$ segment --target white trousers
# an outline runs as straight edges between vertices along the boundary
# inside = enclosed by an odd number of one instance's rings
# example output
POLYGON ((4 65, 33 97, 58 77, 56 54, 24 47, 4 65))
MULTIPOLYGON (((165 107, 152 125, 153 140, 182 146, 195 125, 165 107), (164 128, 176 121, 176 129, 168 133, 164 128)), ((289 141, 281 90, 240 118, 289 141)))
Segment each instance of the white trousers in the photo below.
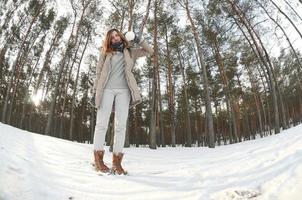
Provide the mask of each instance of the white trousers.
POLYGON ((105 137, 107 130, 113 103, 115 99, 115 108, 114 129, 114 136, 113 153, 117 153, 122 152, 124 146, 125 140, 126 129, 128 114, 129 105, 131 98, 130 89, 104 89, 102 100, 100 106, 97 111, 96 123, 94 135, 94 150, 104 150, 105 137))

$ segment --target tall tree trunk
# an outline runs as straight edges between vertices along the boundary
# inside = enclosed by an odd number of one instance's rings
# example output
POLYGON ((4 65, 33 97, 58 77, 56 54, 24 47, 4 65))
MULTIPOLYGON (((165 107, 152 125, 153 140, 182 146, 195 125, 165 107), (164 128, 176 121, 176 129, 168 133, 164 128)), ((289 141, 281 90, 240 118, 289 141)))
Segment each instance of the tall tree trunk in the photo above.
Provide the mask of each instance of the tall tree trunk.
MULTIPOLYGON (((37 37, 34 37, 34 34, 27 42, 28 44, 24 47, 24 51, 22 55, 20 57, 18 64, 18 69, 16 72, 15 78, 15 82, 12 87, 12 91, 10 103, 8 109, 7 122, 10 123, 13 106, 16 94, 20 79, 20 76, 25 65, 28 61, 29 59, 28 55, 29 55, 33 48, 35 43, 36 43, 37 37)), ((36 34, 39 35, 40 35, 41 31, 41 28, 40 31, 36 34)), ((45 38, 46 34, 43 35, 42 38, 45 38)), ((45 40, 42 39, 43 44, 45 40)))
POLYGON ((71 59, 69 59, 66 65, 65 69, 63 73, 62 82, 62 90, 63 90, 61 95, 63 99, 62 106, 61 104, 60 112, 61 112, 59 117, 60 119, 59 125, 60 123, 59 132, 59 137, 62 138, 69 138, 65 135, 66 136, 63 136, 65 120, 65 109, 68 101, 67 97, 68 98, 67 92, 68 92, 69 85, 71 78, 71 76, 75 62, 75 58, 79 49, 80 45, 78 45, 77 49, 76 49, 72 64, 71 65, 69 68, 69 64, 71 61, 71 59), (66 73, 66 76, 63 76, 65 75, 66 73), (69 69, 69 73, 68 71, 69 69))
POLYGON ((134 0, 127 0, 128 4, 128 8, 129 20, 128 31, 134 30, 133 29, 133 20, 134 22, 133 15, 133 11, 135 4, 134 0))
POLYGON ((135 110, 135 132, 136 130, 135 135, 135 141, 136 147, 139 147, 139 144, 141 144, 141 139, 142 127, 141 129, 142 125, 141 119, 142 117, 142 108, 141 106, 137 106, 135 110))
POLYGON ((203 84, 204 88, 206 105, 207 127, 209 139, 209 147, 214 149, 215 145, 215 140, 214 131, 213 120, 211 104, 211 100, 209 90, 209 86, 208 81, 206 64, 203 57, 203 51, 201 47, 201 42, 199 36, 199 34, 190 13, 188 0, 185 0, 184 5, 185 3, 185 7, 186 13, 191 25, 191 29, 194 36, 194 39, 197 46, 197 49, 201 66, 202 66, 203 76, 203 84))
MULTIPOLYGON (((22 52, 27 39, 31 31, 33 26, 43 9, 42 10, 45 1, 43 0, 40 5, 36 11, 36 12, 32 18, 28 28, 21 42, 20 47, 17 54, 16 58, 13 63, 10 77, 9 82, 7 89, 4 105, 2 113, 2 122, 5 123, 6 121, 7 108, 9 101, 11 90, 13 86, 13 81, 15 73, 18 69, 19 68, 18 63, 22 52)), ((9 114, 10 116, 10 113, 9 114)))
POLYGON ((94 142, 93 139, 95 128, 95 122, 96 124, 95 120, 96 118, 95 114, 96 116, 95 108, 96 107, 92 106, 90 108, 90 116, 91 114, 90 123, 90 135, 89 133, 90 137, 90 142, 92 143, 94 142))
MULTIPOLYGON (((78 23, 77 29, 75 35, 73 35, 75 24, 73 24, 72 30, 67 43, 67 47, 66 48, 62 59, 60 62, 59 66, 60 66, 56 81, 55 86, 54 92, 52 96, 52 99, 48 116, 47 124, 45 130, 45 134, 50 136, 52 124, 54 112, 55 110, 56 102, 59 91, 59 84, 60 84, 63 73, 64 68, 67 60, 71 57, 72 52, 72 48, 77 44, 78 36, 79 31, 82 25, 82 23, 85 11, 88 5, 85 5, 82 11, 80 19, 78 23)), ((76 19, 76 15, 75 13, 75 17, 76 19)))
POLYGON ((284 93, 280 90, 282 90, 278 85, 276 88, 277 90, 280 103, 281 113, 281 119, 283 130, 288 128, 288 121, 286 117, 285 108, 283 97, 282 93, 284 93))
POLYGON ((238 138, 237 123, 235 117, 234 103, 233 100, 230 90, 229 85, 228 78, 226 74, 224 65, 218 44, 218 42, 216 36, 213 36, 214 40, 214 44, 213 48, 215 56, 215 59, 219 69, 219 73, 224 86, 224 91, 226 95, 226 102, 229 108, 228 115, 229 113, 229 122, 231 141, 238 142, 238 138))
POLYGON ((186 140, 185 146, 190 147, 192 146, 192 141, 191 124, 189 110, 189 106, 187 90, 187 83, 185 75, 185 71, 184 66, 183 59, 180 53, 180 50, 177 48, 178 57, 179 61, 179 65, 183 81, 184 98, 185 100, 185 108, 184 106, 185 113, 186 123, 185 121, 186 127, 185 131, 186 137, 185 136, 186 140))
MULTIPOLYGON (((283 34, 286 38, 287 41, 295 56, 298 63, 297 71, 299 75, 301 73, 302 65, 300 61, 300 59, 297 54, 296 51, 293 46, 286 32, 280 24, 273 18, 270 15, 263 5, 257 0, 256 1, 265 12, 270 19, 279 27, 283 34)), ((288 125, 287 120, 285 116, 285 112, 283 99, 281 94, 279 93, 281 92, 279 87, 277 84, 277 88, 281 105, 281 107, 282 115, 281 113, 282 119, 282 125, 284 129, 288 128, 288 125)), ((299 84, 301 85, 301 82, 299 77, 298 75, 299 84)), ((287 1, 285 2, 289 5, 287 1)), ((275 5, 276 7, 276 4, 275 5)))
MULTIPOLYGON (((194 101, 194 113, 195 111, 194 116, 195 114, 194 119, 194 125, 195 135, 195 139, 193 136, 193 142, 196 143, 197 141, 197 146, 199 146, 198 140, 199 134, 198 121, 199 117, 198 112, 198 104, 196 98, 194 101)), ((218 131, 215 132, 219 133, 218 131)))
POLYGON ((173 88, 172 75, 173 71, 172 67, 170 51, 168 40, 167 26, 165 24, 165 40, 167 55, 167 62, 168 72, 167 77, 168 83, 167 81, 168 92, 167 90, 168 96, 168 105, 170 120, 170 125, 171 143, 172 147, 175 147, 176 140, 175 133, 175 125, 176 121, 174 101, 174 95, 173 88))
POLYGON ((152 89, 151 104, 151 115, 149 139, 149 147, 152 149, 156 149, 156 121, 157 101, 157 97, 156 93, 157 89, 157 80, 156 69, 158 66, 158 55, 157 36, 157 0, 154 0, 154 50, 153 61, 154 65, 153 70, 152 89))
MULTIPOLYGON (((23 100, 23 104, 21 118, 19 125, 19 126, 21 129, 24 128, 24 124, 25 116, 26 105, 28 104, 30 98, 29 91, 26 91, 27 94, 26 95, 24 99, 23 100)), ((35 65, 33 69, 29 69, 30 73, 29 78, 29 80, 26 85, 26 88, 29 88, 31 84, 34 72, 36 69, 38 65, 39 61, 41 57, 40 56, 37 60, 35 65)))
POLYGON ((263 137, 263 131, 262 118, 261 114, 260 110, 261 111, 260 107, 258 91, 255 89, 257 88, 256 85, 256 81, 250 68, 248 67, 247 67, 249 79, 252 87, 251 89, 253 94, 254 99, 256 107, 257 113, 258 122, 260 127, 260 136, 263 137))
POLYGON ((57 45, 59 37, 59 30, 55 35, 51 41, 50 47, 48 49, 45 55, 45 59, 43 63, 42 67, 39 73, 37 82, 35 86, 35 89, 34 94, 36 94, 38 89, 39 89, 44 73, 44 72, 49 70, 52 58, 52 56, 51 56, 55 49, 55 45, 57 45))
MULTIPOLYGON (((84 123, 85 125, 87 121, 87 116, 86 112, 88 99, 88 87, 87 87, 84 92, 82 100, 81 112, 80 123, 80 131, 78 132, 83 133, 84 133, 85 130, 85 134, 81 135, 84 136, 82 141, 84 142, 89 141, 88 138, 89 138, 86 131, 88 129, 85 129, 86 127, 86 125, 84 129, 84 123)), ((88 72, 88 78, 89 76, 89 70, 88 72)))
POLYGON ((127 147, 127 148, 130 147, 130 136, 129 121, 129 117, 127 118, 126 127, 126 133, 125 137, 124 148, 127 147))
POLYGON ((73 137, 75 115, 74 114, 76 100, 77 88, 79 76, 80 69, 81 63, 83 59, 88 43, 90 39, 90 34, 91 34, 89 30, 88 30, 86 42, 83 50, 82 53, 81 57, 79 61, 78 66, 76 77, 74 84, 72 100, 70 119, 70 124, 69 137, 70 141, 73 137))
MULTIPOLYGON (((160 142, 162 147, 165 147, 165 138, 164 129, 163 129, 164 127, 162 107, 161 93, 160 90, 161 92, 160 85, 160 81, 158 81, 158 104, 159 104, 158 106, 159 110, 158 115, 159 113, 159 126, 160 142)), ((159 70, 157 70, 157 77, 158 75, 157 80, 160 80, 159 74, 159 70)))
POLYGON ((264 119, 263 126, 264 135, 267 135, 267 130, 268 128, 266 127, 269 127, 268 122, 267 115, 265 109, 263 100, 260 94, 259 97, 261 108, 261 110, 263 114, 264 119))
POLYGON ((245 26, 250 35, 253 42, 258 53, 259 57, 266 68, 269 79, 270 87, 272 95, 274 111, 274 117, 275 125, 274 123, 275 129, 275 134, 280 133, 280 127, 279 112, 278 105, 276 88, 276 84, 274 80, 273 74, 271 69, 273 68, 271 65, 270 59, 266 50, 263 45, 262 41, 250 23, 246 18, 246 17, 239 8, 235 4, 232 0, 228 0, 228 1, 231 5, 232 9, 236 14, 239 18, 240 22, 245 26), (262 48, 259 47, 258 42, 259 42, 262 48), (264 52, 265 56, 261 53, 264 52), (257 43, 256 39, 257 37, 258 41, 257 43))
POLYGON ((164 132, 163 128, 164 126, 162 112, 162 105, 161 94, 160 81, 159 66, 159 64, 156 68, 157 83, 157 88, 158 88, 157 92, 158 98, 158 107, 157 107, 159 110, 158 114, 158 118, 159 124, 158 122, 159 128, 159 133, 160 143, 163 148, 165 145, 164 132))
POLYGON ((151 0, 148 0, 148 3, 146 9, 146 13, 143 20, 141 24, 140 31, 138 32, 142 33, 143 31, 143 29, 145 25, 147 22, 148 16, 149 18, 149 13, 151 2, 151 0))
MULTIPOLYGON (((137 148, 139 146, 138 137, 140 133, 139 134, 138 128, 139 127, 138 124, 139 117, 138 119, 137 114, 138 110, 136 106, 134 109, 133 107, 132 116, 132 120, 133 118, 132 125, 133 123, 132 131, 131 131, 133 135, 134 138, 134 142, 136 145, 137 148)), ((128 141, 128 146, 130 146, 130 141, 128 141)))
MULTIPOLYGON (((8 66, 6 62, 5 55, 8 49, 8 47, 7 42, 3 48, 0 48, 0 85, 5 84, 6 80, 5 82, 5 75, 4 77, 5 72, 8 68, 8 66)), ((4 93, 3 95, 5 95, 4 93)))
MULTIPOLYGON (((239 24, 233 16, 233 18, 237 26, 241 31, 247 41, 253 52, 260 61, 261 61, 260 55, 257 52, 257 51, 242 28, 239 24)), ((265 119, 264 127, 265 131, 267 128, 266 128, 267 126, 269 130, 271 133, 271 123, 269 109, 269 105, 267 101, 268 111, 268 123, 266 123, 266 114, 263 102, 262 104, 264 117, 265 119)), ((264 72, 263 76, 264 76, 269 86, 270 84, 269 78, 268 78, 266 73, 265 72, 264 66, 260 63, 260 66, 263 72, 264 72)), ((264 86, 264 91, 267 91, 263 80, 262 81, 262 76, 260 76, 263 84, 264 86)), ((257 67, 258 72, 261 74, 259 67, 257 67)), ((261 98, 260 96, 260 99, 262 102, 261 98)))
MULTIPOLYGON (((256 0, 260 6, 265 12, 270 19, 279 27, 283 34, 285 36, 288 43, 290 47, 293 52, 294 56, 295 56, 298 63, 297 72, 299 74, 301 74, 302 65, 300 61, 300 59, 295 49, 290 41, 288 36, 284 29, 283 28, 275 19, 271 17, 263 5, 257 0, 256 0)), ((282 114, 282 118, 283 128, 287 128, 287 121, 285 115, 286 114, 282 114)), ((282 113, 284 113, 284 105, 282 97, 279 90, 279 97, 281 104, 282 113)), ((301 84, 300 77, 298 75, 298 79, 300 86, 301 84)), ((277 91, 278 89, 278 84, 277 86, 277 91)))
MULTIPOLYGON (((265 102, 266 102, 265 104, 267 108, 268 123, 267 125, 270 135, 272 135, 272 123, 270 111, 270 106, 268 96, 265 94, 264 93, 265 97, 265 102)), ((261 75, 260 70, 259 71, 260 75, 260 79, 262 83, 264 91, 267 91, 267 88, 263 79, 261 75)), ((265 107, 264 109, 264 113, 266 113, 265 111, 265 107)), ((263 104, 264 106, 264 103, 263 104)))

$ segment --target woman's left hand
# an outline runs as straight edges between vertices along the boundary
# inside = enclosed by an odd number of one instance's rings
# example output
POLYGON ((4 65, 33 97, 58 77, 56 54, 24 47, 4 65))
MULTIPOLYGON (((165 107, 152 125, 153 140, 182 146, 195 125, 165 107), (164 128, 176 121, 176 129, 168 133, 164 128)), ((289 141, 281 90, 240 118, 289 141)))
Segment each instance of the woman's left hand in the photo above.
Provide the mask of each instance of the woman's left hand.
POLYGON ((133 41, 135 43, 139 44, 142 40, 143 38, 141 33, 139 33, 137 34, 131 31, 129 31, 125 33, 125 38, 129 41, 133 41))

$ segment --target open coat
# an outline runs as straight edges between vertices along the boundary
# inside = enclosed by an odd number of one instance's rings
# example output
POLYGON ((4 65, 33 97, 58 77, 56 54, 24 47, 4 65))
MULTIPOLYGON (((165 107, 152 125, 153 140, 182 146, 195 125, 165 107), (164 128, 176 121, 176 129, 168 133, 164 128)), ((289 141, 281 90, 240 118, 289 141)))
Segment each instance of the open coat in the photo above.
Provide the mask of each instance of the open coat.
MULTIPOLYGON (((136 105, 142 102, 142 99, 139 88, 136 81, 133 73, 132 72, 135 62, 137 58, 153 54, 154 50, 143 40, 140 44, 141 48, 136 48, 130 47, 129 49, 125 48, 123 52, 125 61, 125 77, 127 81, 131 94, 131 99, 129 109, 136 105)), ((96 67, 96 76, 93 88, 96 94, 95 99, 95 107, 98 108, 100 107, 104 89, 110 72, 112 53, 108 53, 104 54, 101 49, 98 63, 96 67)))

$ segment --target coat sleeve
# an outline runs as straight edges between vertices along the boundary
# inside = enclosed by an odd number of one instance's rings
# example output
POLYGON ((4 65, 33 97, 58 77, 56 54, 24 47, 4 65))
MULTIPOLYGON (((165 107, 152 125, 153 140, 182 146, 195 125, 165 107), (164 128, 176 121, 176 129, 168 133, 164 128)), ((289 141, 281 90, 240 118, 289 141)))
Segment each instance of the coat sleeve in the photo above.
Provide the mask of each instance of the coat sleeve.
POLYGON ((99 58, 98 62, 96 66, 96 76, 94 82, 93 89, 94 93, 96 92, 98 80, 99 80, 101 72, 105 59, 105 53, 104 55, 103 50, 101 47, 100 51, 99 58))
POLYGON ((148 44, 144 41, 146 40, 143 40, 138 44, 142 47, 138 48, 133 48, 131 49, 133 58, 134 60, 140 57, 148 56, 149 55, 153 55, 154 51, 152 47, 148 44))

